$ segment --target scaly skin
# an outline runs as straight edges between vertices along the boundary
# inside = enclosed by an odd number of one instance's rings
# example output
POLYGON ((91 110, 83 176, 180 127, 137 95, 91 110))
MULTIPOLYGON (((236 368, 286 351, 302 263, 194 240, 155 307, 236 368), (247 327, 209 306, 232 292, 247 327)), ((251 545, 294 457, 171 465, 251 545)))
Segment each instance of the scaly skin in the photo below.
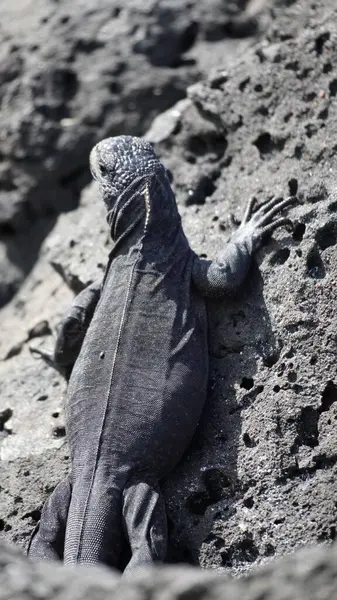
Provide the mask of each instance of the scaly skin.
POLYGON ((32 558, 63 559, 66 564, 102 562, 112 566, 118 565, 122 543, 127 542, 132 553, 127 571, 144 564, 165 560, 167 538, 165 509, 159 482, 178 462, 194 433, 205 401, 208 372, 207 321, 204 296, 224 296, 239 286, 245 278, 253 255, 265 236, 289 221, 278 214, 293 202, 294 198, 271 200, 254 212, 254 199, 249 202, 243 221, 231 240, 214 261, 199 259, 190 248, 181 226, 181 221, 166 170, 157 158, 151 145, 140 138, 121 136, 103 140, 91 152, 90 165, 108 212, 108 220, 114 244, 103 280, 84 289, 75 300, 63 321, 56 346, 55 359, 60 369, 70 375, 67 406, 67 434, 71 452, 72 470, 68 478, 59 484, 45 504, 40 522, 30 541, 29 554, 32 558))

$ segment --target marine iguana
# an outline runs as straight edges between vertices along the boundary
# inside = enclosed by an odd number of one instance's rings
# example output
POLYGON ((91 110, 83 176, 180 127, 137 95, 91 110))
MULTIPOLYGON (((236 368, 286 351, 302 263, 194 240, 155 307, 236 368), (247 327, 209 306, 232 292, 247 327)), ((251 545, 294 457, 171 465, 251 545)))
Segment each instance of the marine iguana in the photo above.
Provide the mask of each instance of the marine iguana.
POLYGON ((71 372, 67 397, 67 433, 71 458, 71 474, 57 486, 43 507, 41 519, 31 539, 28 552, 33 559, 64 559, 65 564, 102 562, 112 566, 118 565, 122 543, 126 540, 132 555, 125 570, 165 559, 167 540, 166 513, 159 481, 173 469, 186 449, 198 423, 205 400, 208 372, 206 296, 225 296, 242 283, 249 269, 252 255, 267 234, 290 221, 276 216, 292 203, 294 198, 269 200, 254 212, 254 198, 249 202, 241 225, 216 260, 201 259, 191 249, 182 229, 181 220, 166 169, 156 156, 152 144, 130 135, 104 139, 94 147, 90 156, 91 171, 107 209, 107 218, 114 244, 102 282, 92 284, 77 296, 63 321, 56 345, 55 361, 66 374, 71 372))

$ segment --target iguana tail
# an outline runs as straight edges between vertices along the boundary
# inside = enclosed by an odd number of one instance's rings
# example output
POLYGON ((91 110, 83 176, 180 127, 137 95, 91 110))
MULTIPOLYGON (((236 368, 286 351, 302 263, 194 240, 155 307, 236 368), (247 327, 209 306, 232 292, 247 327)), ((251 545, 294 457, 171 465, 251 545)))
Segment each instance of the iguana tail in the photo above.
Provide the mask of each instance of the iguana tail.
POLYGON ((81 564, 91 564, 104 563, 113 567, 118 567, 123 540, 122 513, 122 491, 114 482, 102 477, 96 477, 90 489, 90 481, 82 477, 73 486, 72 496, 68 515, 64 551, 64 564, 68 565, 81 564))

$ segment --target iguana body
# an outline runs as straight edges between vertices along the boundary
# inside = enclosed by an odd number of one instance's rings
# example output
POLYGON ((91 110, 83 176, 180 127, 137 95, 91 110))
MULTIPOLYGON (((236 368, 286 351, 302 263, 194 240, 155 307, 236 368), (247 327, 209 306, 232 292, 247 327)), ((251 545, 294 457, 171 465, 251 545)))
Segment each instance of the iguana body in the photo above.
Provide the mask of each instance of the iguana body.
POLYGON ((71 475, 57 487, 44 506, 40 524, 30 543, 29 555, 36 558, 64 558, 65 564, 102 562, 117 566, 123 538, 130 544, 131 556, 127 569, 166 558, 166 515, 159 482, 178 462, 193 435, 205 401, 208 371, 207 324, 204 295, 224 295, 243 281, 249 268, 251 255, 265 233, 284 223, 286 219, 272 220, 273 216, 291 201, 273 201, 261 208, 251 217, 252 203, 234 239, 215 262, 202 260, 193 253, 183 232, 175 200, 165 169, 156 157, 151 145, 138 138, 122 136, 105 140, 92 149, 91 168, 107 207, 111 233, 115 243, 102 284, 93 284, 79 295, 64 320, 57 343, 55 356, 58 363, 66 372, 72 369, 68 390, 67 413, 67 431, 72 463, 71 475))

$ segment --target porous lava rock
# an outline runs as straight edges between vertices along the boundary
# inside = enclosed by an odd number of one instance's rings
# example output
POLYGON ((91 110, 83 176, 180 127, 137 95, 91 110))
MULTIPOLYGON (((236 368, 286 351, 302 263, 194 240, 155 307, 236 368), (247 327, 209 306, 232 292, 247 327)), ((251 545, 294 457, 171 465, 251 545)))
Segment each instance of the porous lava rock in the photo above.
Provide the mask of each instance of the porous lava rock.
POLYGON ((180 600, 185 597, 201 600, 255 600, 262 597, 271 600, 332 600, 337 594, 337 551, 335 545, 328 549, 323 547, 307 549, 277 561, 245 578, 235 581, 217 574, 190 567, 162 567, 142 569, 123 579, 114 571, 96 567, 87 568, 83 567, 68 568, 53 564, 33 563, 26 558, 15 548, 0 541, 0 596, 2 600, 8 600, 19 597, 28 600, 116 600, 122 598, 126 600, 180 600))
MULTIPOLYGON (((140 134, 145 132, 153 117, 184 97, 187 86, 205 74, 209 66, 218 64, 218 56, 225 51, 227 61, 240 45, 244 50, 259 30, 256 26, 234 45, 232 38, 227 46, 224 42, 230 32, 226 26, 238 16, 245 15, 246 2, 236 1, 227 4, 219 0, 206 1, 168 0, 132 0, 122 4, 117 0, 104 0, 93 6, 91 2, 80 0, 18 0, 2 7, 0 33, 0 106, 0 305, 4 304, 15 292, 36 261, 40 245, 54 223, 57 214, 77 207, 81 190, 89 181, 88 154, 93 144, 103 137, 123 133, 140 134)), ((249 10, 246 21, 250 23, 249 10)))
MULTIPOLYGON (((300 0, 274 7, 275 18, 262 40, 230 65, 211 73, 208 79, 190 86, 184 99, 157 118, 146 134, 171 172, 185 230, 195 252, 212 258, 231 235, 230 213, 239 221, 248 197, 253 194, 261 201, 273 195, 297 194, 298 202, 288 212, 293 227, 279 229, 257 254, 245 286, 234 296, 209 305, 211 372, 207 404, 191 447, 164 485, 170 525, 170 561, 189 562, 227 573, 240 574, 304 545, 329 544, 336 538, 337 402, 336 353, 337 216, 336 169, 337 85, 333 67, 337 59, 336 33, 337 11, 333 1, 310 4, 300 0)), ((96 184, 89 185, 81 195, 78 208, 59 217, 43 245, 36 264, 12 302, 1 311, 2 335, 0 342, 0 423, 2 470, 0 500, 2 527, 6 538, 24 545, 37 519, 44 499, 67 469, 68 458, 61 405, 66 386, 59 376, 32 353, 35 348, 52 346, 52 333, 74 292, 103 272, 110 244, 96 184)))

